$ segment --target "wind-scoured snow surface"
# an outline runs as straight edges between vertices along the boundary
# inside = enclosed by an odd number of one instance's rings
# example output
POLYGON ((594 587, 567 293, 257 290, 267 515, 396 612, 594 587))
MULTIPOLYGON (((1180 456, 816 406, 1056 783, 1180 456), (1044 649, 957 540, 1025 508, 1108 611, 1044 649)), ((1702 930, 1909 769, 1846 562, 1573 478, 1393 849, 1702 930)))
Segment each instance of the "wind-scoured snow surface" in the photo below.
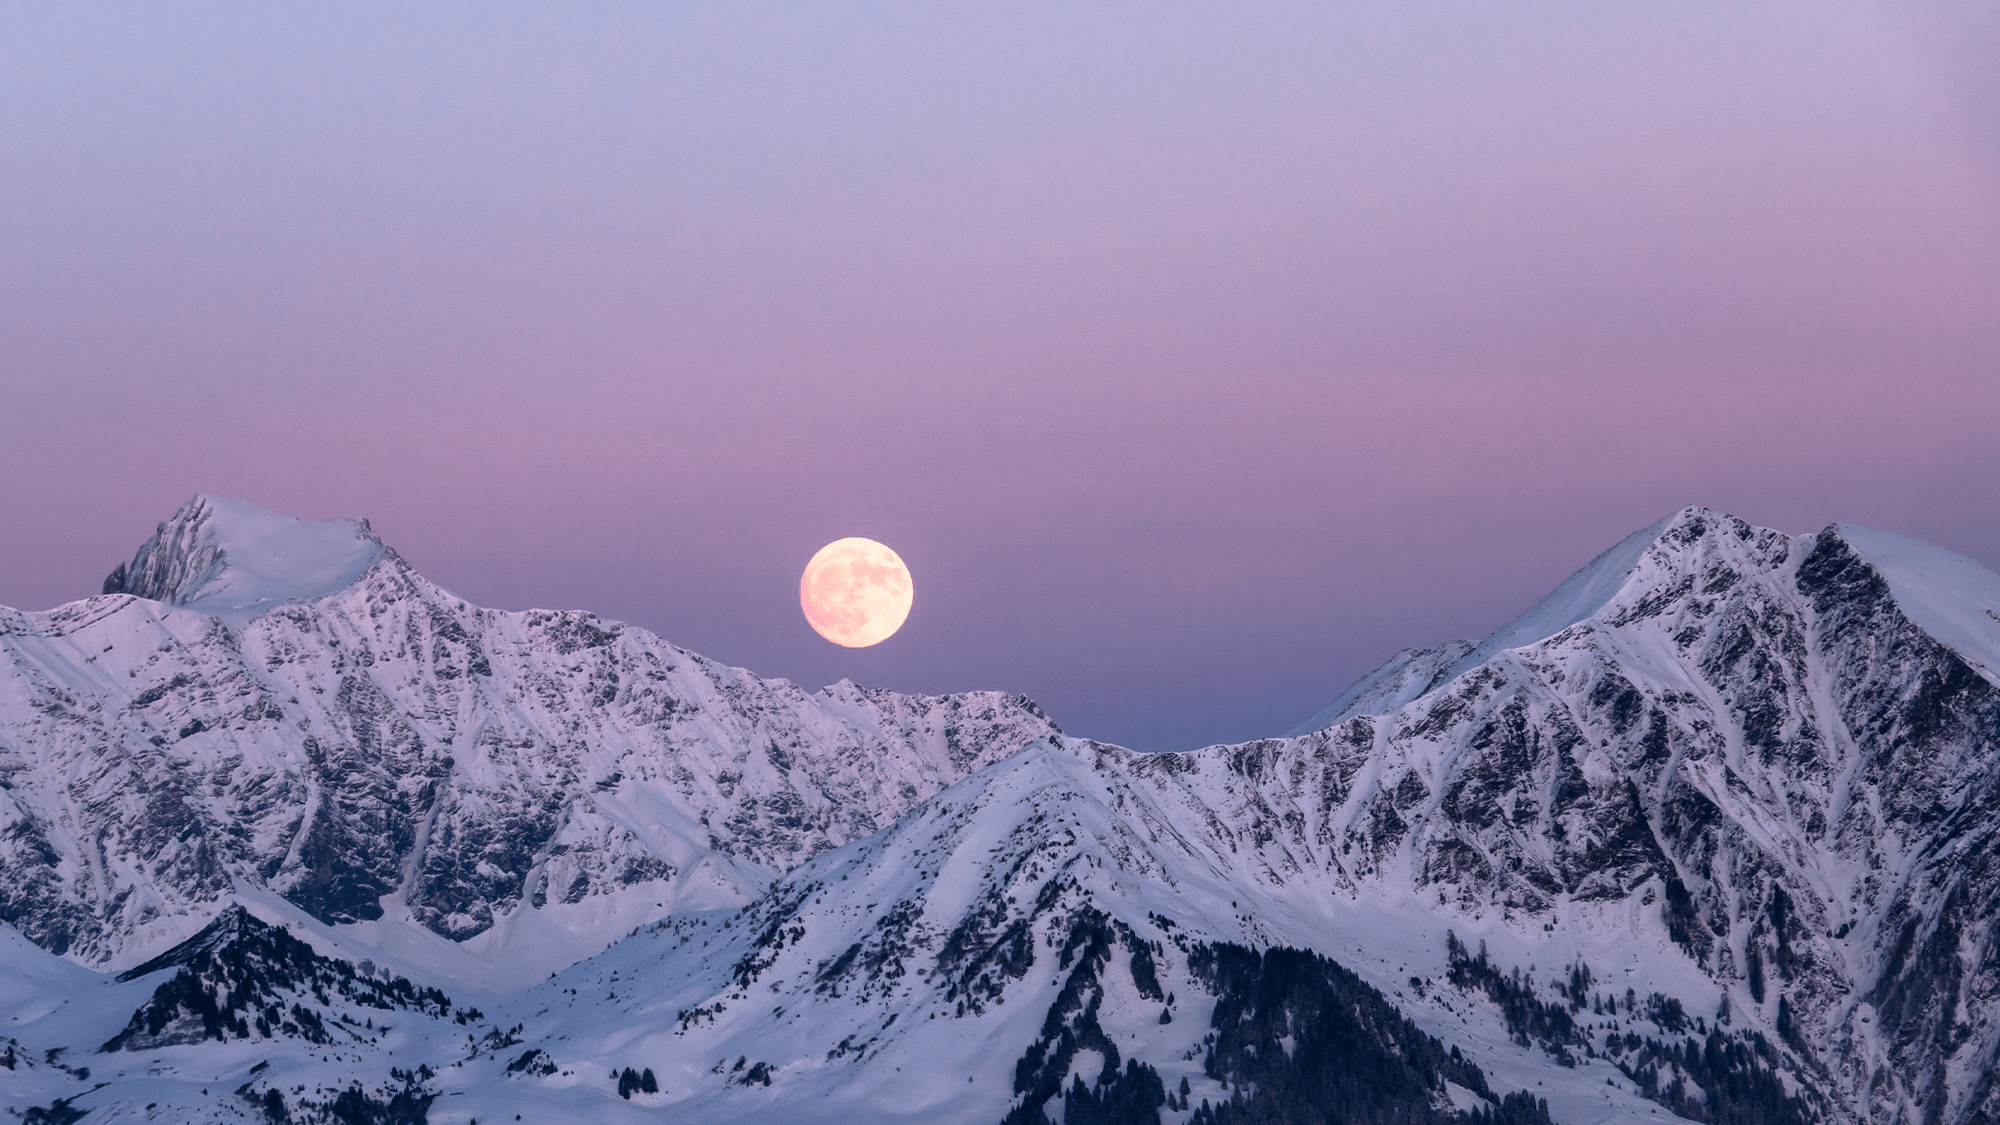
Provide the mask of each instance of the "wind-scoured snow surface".
POLYGON ((107 581, 105 593, 127 593, 224 618, 238 624, 281 603, 311 601, 347 587, 384 556, 385 548, 364 520, 345 518, 324 522, 310 522, 269 513, 239 501, 201 495, 188 505, 141 547, 130 564, 121 564, 107 581))
POLYGON ((1401 653, 1290 737, 1179 754, 1146 755, 1062 735, 1018 696, 905 697, 840 685, 817 694, 709 664, 648 635, 578 614, 496 614, 443 595, 385 550, 349 587, 237 621, 121 595, 0 619, 11 674, 0 689, 0 901, 25 934, 0 980, 25 1108, 66 1097, 102 1118, 314 1120, 415 1106, 432 1121, 647 1120, 663 1111, 716 1121, 1109 1121, 1075 1099, 1168 1092, 1123 1120, 1183 1121, 1235 1099, 1338 1095, 1281 1060, 1317 1058, 1294 959, 1244 977, 1258 950, 1311 949, 1357 975, 1342 1012, 1388 1004, 1439 1046, 1416 1051, 1378 1016, 1344 1050, 1455 1061, 1408 1077, 1396 1120, 1452 1120, 1524 1089, 1558 1123, 1624 1120, 1970 1122, 1994 1119, 2000 827, 2000 576, 1925 544, 1845 526, 1794 538, 1695 507, 1625 540, 1493 638, 1401 653), (129 983, 79 967, 131 967, 199 931, 233 902, 248 908, 129 983))

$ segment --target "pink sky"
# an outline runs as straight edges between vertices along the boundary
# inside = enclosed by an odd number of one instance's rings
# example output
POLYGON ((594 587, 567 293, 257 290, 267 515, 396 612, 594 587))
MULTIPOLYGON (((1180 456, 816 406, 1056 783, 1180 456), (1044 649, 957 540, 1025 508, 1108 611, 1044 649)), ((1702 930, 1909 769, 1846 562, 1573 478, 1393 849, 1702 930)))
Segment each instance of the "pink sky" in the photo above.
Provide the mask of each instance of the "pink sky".
POLYGON ((984 687, 1027 691, 1071 731, 1161 750, 1282 731, 1399 647, 1485 633, 1626 533, 1693 502, 1797 533, 1840 519, 1915 535, 2000 566, 2000 17, 1956 0, 1898 4, 1443 4, 1370 16, 1310 5, 1014 5, 982 15, 891 7, 600 5, 583 14, 489 5, 304 14, 248 5, 0 13, 0 528, 0 604, 40 609, 85 594, 190 494, 213 491, 306 517, 363 514, 430 577, 486 605, 586 607, 767 675, 931 691, 984 687), (817 547, 849 534, 885 541, 910 564, 920 596, 903 633, 873 650, 840 650, 814 635, 797 610, 798 572, 817 547))

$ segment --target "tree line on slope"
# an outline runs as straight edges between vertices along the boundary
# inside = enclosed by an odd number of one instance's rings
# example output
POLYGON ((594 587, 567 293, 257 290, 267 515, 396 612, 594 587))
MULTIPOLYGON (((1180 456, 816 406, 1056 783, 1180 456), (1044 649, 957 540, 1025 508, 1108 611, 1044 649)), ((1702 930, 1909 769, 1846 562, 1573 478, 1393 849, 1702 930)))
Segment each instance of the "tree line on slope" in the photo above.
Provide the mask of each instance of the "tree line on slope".
MULTIPOLYGON (((1747 1029, 1730 1034, 1687 1015, 1680 1001, 1656 992, 1642 999, 1628 988, 1622 1010, 1628 1031, 1607 1033, 1601 1052, 1629 1079, 1638 1093, 1681 1117, 1711 1125, 1812 1125, 1820 1116, 1802 1094, 1788 1094, 1776 1070, 1777 1053, 1761 1033, 1747 1029), (1628 1028, 1640 1018, 1652 1023, 1661 1036, 1642 1036, 1628 1028)), ((1570 967, 1555 988, 1556 999, 1543 1000, 1530 977, 1517 967, 1503 972, 1491 959, 1483 942, 1475 955, 1453 933, 1447 933, 1448 982, 1463 991, 1483 994, 1498 1007, 1516 1044, 1542 1047, 1560 1066, 1575 1067, 1577 1051, 1594 1058, 1599 1052, 1579 1018, 1587 1009, 1593 1017, 1620 1016, 1620 997, 1593 993, 1594 976, 1583 962, 1570 967)))
MULTIPOLYGON (((1226 1101, 1202 1100, 1189 1120, 1199 1125, 1549 1125, 1546 1104, 1524 1091, 1496 1097, 1477 1066, 1416 1027, 1380 993, 1341 965, 1310 951, 1282 948, 1262 952, 1227 943, 1185 945, 1195 979, 1217 999, 1209 1033, 1202 1041, 1204 1073, 1232 1093, 1226 1101), (1448 1083, 1461 1087, 1484 1103, 1469 1113, 1449 1108, 1448 1083)), ((1060 1095, 1064 1125, 1159 1125, 1161 1108, 1187 1113, 1193 1093, 1185 1077, 1170 1091, 1152 1064, 1122 1056, 1097 1019, 1106 992, 1101 972, 1121 947, 1130 955, 1133 981, 1144 999, 1161 1000, 1153 947, 1121 922, 1086 906, 1073 916, 1058 952, 1059 968, 1069 974, 1037 1037, 1017 1062, 1014 1092, 1019 1099, 1001 1125, 1052 1125, 1045 1108, 1060 1095), (1104 1063, 1093 1081, 1071 1071, 1078 1053, 1094 1051, 1104 1063)))

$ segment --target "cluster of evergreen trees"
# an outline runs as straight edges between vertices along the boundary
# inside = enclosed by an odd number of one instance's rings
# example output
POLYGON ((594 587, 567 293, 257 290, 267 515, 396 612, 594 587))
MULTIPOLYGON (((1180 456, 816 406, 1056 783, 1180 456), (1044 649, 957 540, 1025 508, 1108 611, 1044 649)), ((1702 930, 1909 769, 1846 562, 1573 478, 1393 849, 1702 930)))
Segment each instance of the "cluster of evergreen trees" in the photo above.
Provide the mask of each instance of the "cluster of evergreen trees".
POLYGON ((1496 1098, 1479 1068, 1416 1027, 1380 993, 1344 967, 1313 952, 1282 948, 1261 952, 1229 944, 1193 947, 1189 967, 1216 997, 1211 1044, 1204 1059, 1204 1072, 1232 1092, 1228 1101, 1200 1104, 1191 1120, 1196 1125, 1442 1125, 1475 1121, 1497 1125, 1548 1125, 1547 1104, 1524 1092, 1496 1098), (1475 1116, 1438 1108, 1447 1080, 1479 1096, 1489 1104, 1475 1116))
POLYGON ((70 1099, 58 1098, 47 1107, 33 1106, 28 1108, 23 1115, 23 1125, 71 1125, 82 1118, 88 1112, 70 1104, 70 1099))
POLYGON ((1709 1032, 1704 1042, 1691 1036, 1680 1042, 1627 1035, 1607 1035, 1604 1049, 1642 1094, 1683 1118, 1715 1125, 1811 1125, 1819 1117, 1802 1097, 1787 1094, 1771 1063, 1776 1054, 1762 1035, 1752 1031, 1730 1038, 1717 1029, 1709 1032))
POLYGON ((539 1048, 531 1048, 508 1064, 506 1074, 525 1074, 539 1076, 546 1076, 555 1074, 558 1068, 554 1060, 539 1048))
MULTIPOLYGON (((1121 1055, 1097 1019, 1104 992, 1100 974, 1122 936, 1136 950, 1143 947, 1130 932, 1096 909, 1085 907, 1074 916, 1058 955, 1058 965, 1070 975, 1046 1015, 1040 1034, 1017 1062, 1013 1090, 1023 1099, 1003 1118, 1003 1125, 1050 1125, 1043 1106, 1063 1090, 1062 1083, 1079 1051, 1096 1051, 1105 1062, 1097 1081, 1078 1092, 1076 1083, 1065 1095, 1065 1121, 1143 1122, 1154 1125, 1166 1096, 1156 1071, 1141 1063, 1120 1072, 1121 1055), (1124 1114, 1112 1117, 1088 1116, 1104 1113, 1124 1114), (1068 1116, 1073 1112, 1087 1115, 1082 1118, 1068 1116), (1148 1101, 1156 1090, 1158 1101, 1148 1101)), ((1151 991, 1159 992, 1156 979, 1151 991)))
POLYGON ((1154 1068, 1135 1059, 1128 1059, 1124 1070, 1111 1081, 1102 1083, 1094 1090, 1084 1084, 1080 1076, 1073 1079, 1071 1087, 1064 1095, 1064 1125, 1159 1125, 1159 1108, 1168 1101, 1163 1082, 1154 1068))
MULTIPOLYGON (((1752 1030, 1725 1036, 1720 1026, 1711 1031, 1703 1019, 1688 1016, 1680 1000, 1654 992, 1642 1000, 1629 988, 1621 998, 1592 994, 1592 973, 1580 963, 1555 988, 1566 1004, 1547 1003, 1537 997, 1532 981, 1517 968, 1503 972, 1490 959, 1483 942, 1475 956, 1452 934, 1446 936, 1450 982, 1462 989, 1482 991, 1499 1006, 1516 1043, 1525 1046, 1536 1043, 1565 1065, 1576 1065, 1571 1047, 1597 1053, 1573 1015, 1587 1008, 1594 1015, 1644 1019, 1654 1025, 1665 1038, 1643 1037, 1633 1031, 1607 1033, 1601 1049, 1642 1095, 1681 1117, 1714 1125, 1808 1125, 1819 1117, 1803 1096, 1788 1095, 1775 1070, 1776 1053, 1762 1035, 1752 1030)), ((1780 1031, 1790 1024, 1781 996, 1780 1031)))
POLYGON ((630 1066, 613 1075, 617 1080, 617 1090, 620 1097, 629 1100, 634 1092, 652 1094, 659 1092, 659 1087, 653 1071, 649 1068, 644 1069, 643 1073, 635 1072, 630 1066))
MULTIPOLYGON (((1217 1000, 1202 1068, 1230 1096, 1218 1104, 1203 1098, 1191 1121, 1204 1125, 1549 1125, 1546 1103, 1523 1091, 1496 1098, 1478 1067, 1417 1029, 1383 996, 1340 965, 1309 951, 1278 949, 1261 952, 1230 944, 1184 945, 1191 973, 1217 1000), (1448 1081, 1485 1099, 1485 1107, 1470 1114, 1439 1108, 1448 1081)), ((1073 917, 1059 952, 1059 964, 1069 974, 1037 1037, 1017 1062, 1013 1092, 1020 1097, 1001 1125, 1050 1125, 1044 1107, 1060 1094, 1064 1125, 1158 1125, 1162 1107, 1186 1113, 1194 1093, 1185 1077, 1170 1091, 1154 1067, 1138 1059, 1124 1059, 1098 1022, 1103 969, 1121 947, 1130 954, 1132 977, 1143 998, 1173 1002, 1160 994, 1155 946, 1105 914, 1086 908, 1073 917), (1105 1062, 1096 1079, 1070 1072, 1080 1051, 1095 1051, 1105 1062)))
MULTIPOLYGON (((133 1015, 124 1030, 100 1047, 101 1052, 156 1045, 172 1025, 176 1041, 224 1040, 287 1035, 324 1045, 333 1039, 319 1011, 302 1003, 308 997, 321 1007, 330 1006, 334 994, 357 1006, 385 1010, 406 1009, 446 1018, 453 1007, 448 997, 436 988, 417 987, 407 979, 358 974, 350 962, 320 956, 308 944, 236 907, 175 949, 120 976, 128 981, 177 964, 180 968, 133 1015)), ((480 1014, 474 1009, 460 1014, 475 1020, 480 1014)))
POLYGON ((1453 933, 1447 932, 1448 981, 1462 990, 1481 990, 1498 1005, 1515 1042, 1523 1048, 1539 1043, 1561 1066, 1574 1067, 1577 1060, 1569 1048, 1583 1045, 1584 1037, 1571 1012, 1582 1009, 1592 976, 1586 965, 1573 966, 1567 986, 1559 990, 1565 997, 1566 1003, 1543 1002, 1537 995, 1532 980, 1517 968, 1505 973, 1490 961, 1483 940, 1475 957, 1453 933))
POLYGON ((321 1102, 302 1098, 289 1105, 277 1088, 269 1088, 260 1096, 249 1082, 237 1089, 236 1094, 260 1112, 268 1125, 428 1125, 428 1110, 437 1096, 423 1087, 436 1075, 426 1064, 413 1071, 391 1070, 391 1080, 401 1083, 400 1088, 381 1097, 369 1095, 358 1083, 346 1088, 329 1101, 321 1102))
MULTIPOLYGON (((998 1002, 1008 985, 1024 976, 1033 965, 1035 957, 1031 918, 1045 915, 1054 909, 1064 893, 1075 885, 1073 880, 1058 878, 1045 882, 1027 916, 1012 917, 1011 899, 991 883, 941 945, 936 959, 934 978, 947 981, 946 1001, 955 1002, 955 1016, 983 1013, 989 1005, 998 1002)), ((1045 818, 1045 814, 1038 814, 1036 823, 1045 818)))

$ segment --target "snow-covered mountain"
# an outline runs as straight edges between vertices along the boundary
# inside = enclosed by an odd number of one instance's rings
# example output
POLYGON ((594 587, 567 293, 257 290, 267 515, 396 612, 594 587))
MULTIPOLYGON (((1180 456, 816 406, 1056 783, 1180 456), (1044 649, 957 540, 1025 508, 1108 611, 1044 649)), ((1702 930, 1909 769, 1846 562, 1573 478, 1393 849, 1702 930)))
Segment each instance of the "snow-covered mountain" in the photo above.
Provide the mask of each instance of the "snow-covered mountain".
MULTIPOLYGON (((670 676, 709 667, 648 637, 572 615, 492 615, 435 591, 384 550, 351 585, 289 603, 284 581, 243 582, 252 615, 206 617, 248 682, 282 670, 297 743, 356 725, 338 700, 341 678, 381 681, 371 742, 342 768, 370 767, 377 808, 424 807, 394 874, 371 875, 379 916, 329 910, 266 817, 224 846, 236 807, 218 796, 256 771, 182 765, 217 828, 200 838, 229 885, 207 896, 155 889, 156 871, 192 869, 191 846, 72 872, 55 846, 10 851, 9 887, 96 888, 96 870, 130 872, 126 901, 68 889, 104 935, 70 960, 131 964, 173 935, 157 918, 207 919, 228 898, 247 905, 121 984, 26 946, 0 997, 32 1099, 117 1117, 149 1101, 180 1119, 328 1120, 346 1096, 350 1120, 645 1120, 663 1110, 702 1121, 1202 1122, 1346 1120, 1451 1121, 1979 1122, 1997 1117, 2000 829, 2000 575, 1925 544, 1846 525, 1795 538, 1692 507, 1623 541, 1492 637, 1401 653, 1289 737, 1179 754, 1143 754, 1059 734, 1027 702, 1001 695, 933 701, 832 689, 818 696, 721 669, 761 692, 703 694, 706 742, 630 747, 624 694, 593 703, 590 657, 657 651, 670 676), (642 881, 644 903, 603 874, 563 913, 550 842, 475 891, 492 924, 459 925, 426 883, 441 825, 517 823, 520 768, 450 766, 427 797, 423 750, 469 729, 469 707, 514 715, 538 703, 536 763, 613 761, 614 823, 676 873, 642 881), (877 716, 977 708, 987 717, 975 752, 954 757, 941 720, 874 757, 912 787, 894 792, 835 751, 815 754, 816 831, 781 833, 766 804, 734 805, 780 717, 810 731, 922 727, 877 716), (724 892, 684 892, 689 861, 634 827, 641 799, 727 827, 695 842, 724 892), (534 926, 595 937, 584 916, 645 923, 626 939, 531 986, 513 964, 557 967, 534 926), (466 642, 427 662, 431 605, 453 612, 490 671, 471 673, 466 642), (677 780, 674 758, 744 778, 677 780), (540 675, 564 685, 560 709, 526 686, 540 675), (460 783, 487 819, 452 820, 460 783), (405 999, 442 982, 455 1006, 405 999), (583 623, 616 636, 594 647, 574 642, 583 623), (480 991, 464 956, 506 981, 480 991), (179 904, 143 918, 135 897, 179 904), (750 808, 751 827, 711 810, 750 808)), ((208 727, 175 741, 133 690, 115 713, 25 690, 10 680, 0 744, 43 824, 116 823, 63 768, 119 758, 195 762, 208 727), (55 733, 94 716, 99 740, 55 733)), ((181 675, 143 663, 186 611, 113 595, 34 616, 0 638, 31 681, 99 701, 76 685, 181 675), (136 605, 151 623, 135 640, 58 641, 136 605)), ((203 541, 165 528, 126 574, 187 574, 147 589, 184 597, 216 588, 212 562, 145 566, 158 543, 203 541)), ((575 764, 574 806, 598 802, 606 772, 575 764)), ((649 664, 617 662, 621 694, 649 664)), ((223 530, 237 511, 213 500, 203 506, 223 530)))
POLYGON ((1030 700, 996 692, 924 698, 839 684, 816 693, 702 659, 645 631, 578 612, 502 612, 474 606, 423 579, 358 520, 308 523, 203 496, 187 504, 105 582, 105 594, 41 613, 0 610, 0 918, 45 948, 92 967, 126 968, 193 934, 240 892, 266 890, 323 924, 409 920, 448 941, 510 951, 514 975, 533 980, 643 923, 684 909, 741 905, 802 858, 879 830, 921 799, 1055 729, 1030 700))

